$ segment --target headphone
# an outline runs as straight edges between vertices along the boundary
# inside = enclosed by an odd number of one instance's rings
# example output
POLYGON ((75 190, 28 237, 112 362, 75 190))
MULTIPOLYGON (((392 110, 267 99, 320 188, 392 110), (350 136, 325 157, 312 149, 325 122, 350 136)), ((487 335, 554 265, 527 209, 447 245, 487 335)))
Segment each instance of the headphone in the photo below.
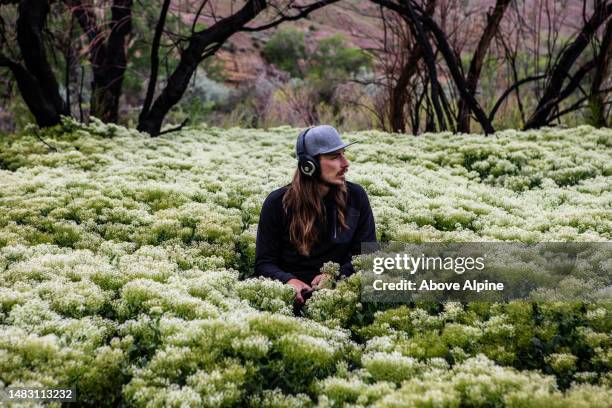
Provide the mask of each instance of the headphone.
POLYGON ((297 145, 298 166, 299 170, 304 176, 311 177, 318 177, 320 173, 320 165, 318 160, 306 152, 305 140, 306 134, 314 127, 310 127, 300 134, 301 138, 301 149, 299 139, 297 145))

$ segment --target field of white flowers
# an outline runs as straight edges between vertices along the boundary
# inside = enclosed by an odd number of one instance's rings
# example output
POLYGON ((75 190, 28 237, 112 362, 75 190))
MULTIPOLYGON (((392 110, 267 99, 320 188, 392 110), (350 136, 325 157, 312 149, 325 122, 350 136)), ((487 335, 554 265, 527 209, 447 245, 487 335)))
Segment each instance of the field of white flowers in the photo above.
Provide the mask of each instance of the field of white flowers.
MULTIPOLYGON (((518 302, 501 303, 378 305, 360 302, 360 273, 314 294, 301 319, 292 315, 292 289, 277 282, 251 278, 258 215, 266 193, 290 181, 295 164, 294 145, 297 129, 285 128, 262 130, 195 128, 153 139, 114 125, 79 125, 67 120, 62 127, 0 139, 0 386, 76 387, 79 406, 192 407, 248 406, 261 407, 612 407, 612 304, 606 303, 518 302)), ((466 241, 612 241, 612 130, 582 128, 525 132, 505 131, 492 137, 433 134, 414 138, 371 131, 344 135, 347 140, 360 142, 346 150, 351 166, 347 179, 363 185, 369 194, 380 239, 404 242, 466 241)))

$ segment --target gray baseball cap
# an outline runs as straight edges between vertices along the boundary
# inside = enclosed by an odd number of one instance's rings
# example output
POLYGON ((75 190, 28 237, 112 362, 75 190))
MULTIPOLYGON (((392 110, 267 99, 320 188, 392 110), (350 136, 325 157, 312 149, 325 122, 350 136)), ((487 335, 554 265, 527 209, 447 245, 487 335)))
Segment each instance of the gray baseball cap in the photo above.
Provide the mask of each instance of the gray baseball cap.
POLYGON ((342 141, 339 134, 335 128, 329 125, 320 125, 305 130, 300 133, 296 142, 296 154, 305 147, 305 153, 311 156, 316 156, 322 154, 330 153, 344 148, 358 142, 345 143, 342 141), (304 141, 302 143, 302 136, 306 131, 308 130, 304 141))

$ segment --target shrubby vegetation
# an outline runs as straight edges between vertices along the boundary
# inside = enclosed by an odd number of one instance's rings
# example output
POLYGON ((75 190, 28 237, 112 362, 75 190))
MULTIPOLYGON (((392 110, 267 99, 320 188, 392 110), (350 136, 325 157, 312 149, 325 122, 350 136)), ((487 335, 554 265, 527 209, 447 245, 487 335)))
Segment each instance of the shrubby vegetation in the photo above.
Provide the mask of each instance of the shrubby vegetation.
MULTIPOLYGON (((258 216, 265 194, 290 180, 294 166, 293 145, 297 131, 288 127, 263 130, 195 128, 153 139, 118 126, 93 123, 89 127, 66 120, 63 126, 43 131, 33 129, 0 141, 0 386, 76 387, 82 406, 190 406, 317 407, 492 406, 541 407, 610 406, 612 309, 610 303, 514 302, 500 304, 468 303, 385 305, 360 303, 360 273, 315 292, 301 319, 292 316, 292 290, 280 283, 251 277, 258 216)), ((373 131, 345 135, 347 139, 361 141, 346 151, 351 164, 349 180, 362 184, 369 194, 381 241, 611 241, 611 130, 584 128, 524 132, 506 131, 489 138, 471 135, 431 134, 414 139, 373 131)), ((325 272, 334 275, 335 265, 326 265, 325 272)))
POLYGON ((366 52, 358 48, 348 46, 342 35, 334 35, 317 41, 313 49, 309 51, 304 38, 304 33, 296 29, 288 28, 277 31, 264 46, 262 53, 267 62, 274 64, 280 69, 288 72, 293 78, 328 79, 339 83, 350 78, 355 75, 361 70, 372 68, 372 57, 366 52))
POLYGON ((303 70, 299 65, 307 56, 306 45, 303 32, 293 28, 288 28, 277 31, 269 40, 265 45, 262 51, 263 56, 267 62, 275 64, 278 68, 288 72, 293 77, 303 77, 303 70))

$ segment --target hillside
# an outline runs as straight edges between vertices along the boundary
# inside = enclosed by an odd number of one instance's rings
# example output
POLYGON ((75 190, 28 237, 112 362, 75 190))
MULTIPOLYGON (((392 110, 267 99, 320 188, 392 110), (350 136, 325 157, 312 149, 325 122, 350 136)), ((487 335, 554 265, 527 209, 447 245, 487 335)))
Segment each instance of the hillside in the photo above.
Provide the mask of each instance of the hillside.
MULTIPOLYGON (((293 22, 285 23, 277 28, 255 33, 239 33, 231 37, 226 45, 216 54, 216 58, 224 62, 228 84, 236 85, 253 80, 265 70, 260 51, 270 36, 278 29, 289 26, 294 27, 304 32, 307 44, 314 45, 317 40, 337 34, 344 36, 349 44, 365 49, 381 49, 384 35, 384 29, 380 16, 380 8, 366 1, 341 1, 314 12, 307 18, 293 22)), ((436 11, 436 20, 447 33, 454 33, 460 39, 453 42, 457 49, 464 53, 475 48, 485 23, 485 12, 490 12, 495 5, 495 0, 471 0, 462 2, 452 1, 441 1, 436 11)), ((561 37, 568 37, 579 30, 582 13, 582 3, 577 1, 525 0, 517 6, 523 22, 531 27, 540 26, 542 31, 546 25, 546 14, 554 18, 555 29, 561 37)), ((221 16, 235 9, 234 2, 227 0, 215 3, 215 14, 221 16)), ((517 24, 515 14, 508 11, 502 25, 507 33, 515 31, 517 24)), ((537 40, 543 56, 547 51, 547 45, 543 38, 528 37, 531 42, 529 46, 535 49, 537 40)), ((269 21, 270 15, 265 13, 249 26, 254 27, 265 21, 269 21)), ((216 19, 204 16, 199 20, 204 24, 212 24, 216 19)), ((193 14, 183 14, 184 21, 191 21, 193 14)), ((587 13, 593 5, 588 4, 587 13)))

